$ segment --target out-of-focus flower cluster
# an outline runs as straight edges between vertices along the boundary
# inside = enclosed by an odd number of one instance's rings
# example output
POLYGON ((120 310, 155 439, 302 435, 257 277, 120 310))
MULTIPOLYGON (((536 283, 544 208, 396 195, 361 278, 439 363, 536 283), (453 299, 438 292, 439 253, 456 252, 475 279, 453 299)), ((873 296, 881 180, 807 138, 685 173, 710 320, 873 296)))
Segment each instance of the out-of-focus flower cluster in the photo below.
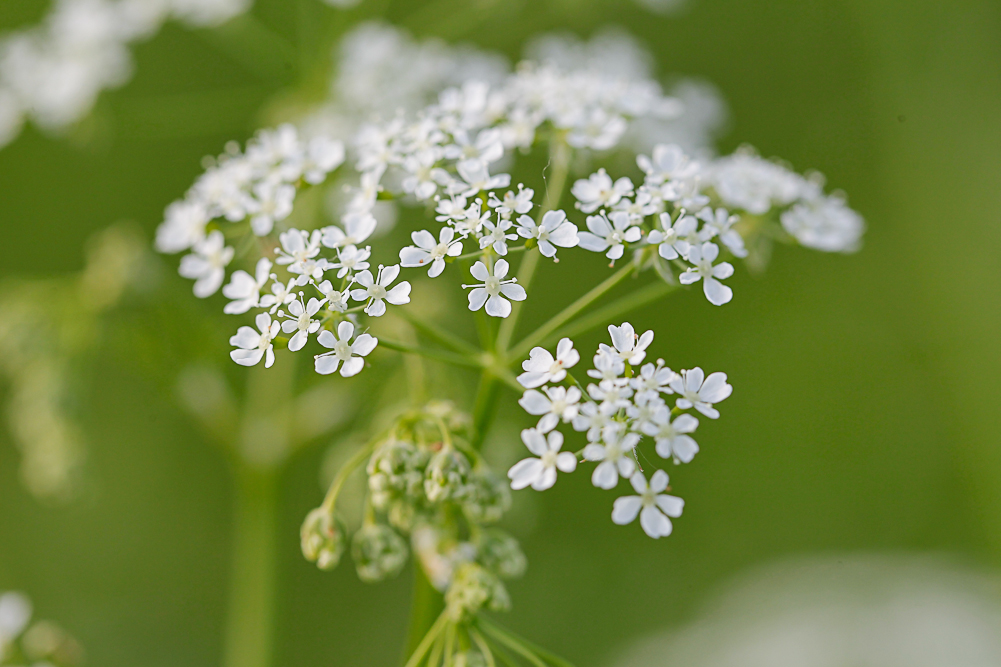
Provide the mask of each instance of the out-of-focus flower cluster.
POLYGON ((337 566, 348 545, 360 579, 373 583, 398 575, 412 550, 432 585, 445 594, 450 613, 457 622, 483 608, 505 609, 510 603, 501 580, 521 576, 527 564, 515 538, 490 525, 500 520, 511 504, 510 493, 503 478, 493 472, 471 444, 471 419, 447 403, 436 402, 400 417, 386 433, 362 449, 353 461, 340 470, 323 505, 310 513, 302 527, 302 547, 305 557, 325 570, 337 566), (366 510, 361 528, 350 537, 338 515, 337 499, 347 475, 364 464, 367 478, 366 510))
POLYGON ((0 376, 11 386, 6 413, 12 435, 21 452, 21 477, 28 490, 37 497, 50 500, 64 500, 76 492, 85 455, 81 431, 74 413, 72 388, 80 361, 94 345, 102 314, 118 303, 126 289, 135 285, 145 251, 145 242, 129 228, 112 227, 97 236, 91 246, 86 267, 82 273, 64 278, 8 282, 0 286, 0 376))
POLYGON ((22 594, 13 592, 0 594, 0 666, 41 667, 72 667, 81 663, 82 650, 78 643, 56 624, 48 621, 32 621, 33 610, 30 600, 22 594))
POLYGON ((584 387, 569 372, 581 358, 569 338, 560 340, 555 356, 541 346, 533 349, 517 381, 528 388, 518 403, 531 415, 541 417, 536 427, 522 431, 522 440, 534 457, 523 459, 512 467, 508 474, 513 489, 530 487, 541 492, 556 483, 557 471, 572 472, 577 468, 577 455, 562 451, 565 435, 556 429, 561 423, 586 434, 587 445, 578 453, 585 461, 597 463, 591 478, 594 486, 608 490, 615 489, 622 479, 628 480, 637 494, 616 499, 611 517, 616 524, 629 524, 639 516, 642 528, 653 539, 672 534, 671 518, 680 517, 685 503, 679 498, 665 494, 669 479, 665 471, 657 469, 648 480, 640 463, 640 448, 645 437, 653 440, 656 454, 677 464, 690 462, 700 449, 691 435, 700 423, 689 411, 694 410, 713 420, 720 416, 714 405, 729 397, 732 391, 725 373, 716 372, 706 376, 701 367, 673 372, 661 359, 643 364, 655 334, 650 330, 638 336, 630 323, 608 327, 612 345, 602 343, 593 358, 593 366, 586 375, 596 381, 584 387))

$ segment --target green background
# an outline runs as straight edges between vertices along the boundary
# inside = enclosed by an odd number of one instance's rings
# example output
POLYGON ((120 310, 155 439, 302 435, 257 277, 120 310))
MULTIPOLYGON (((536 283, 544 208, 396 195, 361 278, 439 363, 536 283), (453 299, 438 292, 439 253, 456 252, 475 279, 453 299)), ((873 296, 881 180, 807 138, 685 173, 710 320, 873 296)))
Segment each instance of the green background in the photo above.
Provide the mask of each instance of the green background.
MULTIPOLYGON (((247 49, 235 29, 190 32, 171 25, 135 51, 138 73, 125 88, 102 95, 95 113, 61 141, 29 131, 0 153, 0 275, 44 277, 79 270, 85 238, 114 221, 133 219, 151 236, 165 205, 182 194, 201 169, 199 159, 266 122, 260 109, 277 95, 321 86, 332 40, 362 17, 381 16, 416 33, 466 41, 516 57, 529 36, 565 28, 584 36, 609 23, 627 28, 653 51, 661 73, 695 74, 716 83, 730 106, 732 121, 718 148, 727 152, 745 141, 802 169, 817 168, 870 224, 862 252, 846 257, 780 247, 763 277, 737 270, 732 304, 712 309, 698 291, 682 292, 629 319, 657 331, 656 352, 672 366, 726 370, 735 389, 719 421, 700 428, 702 451, 693 464, 672 472, 672 486, 688 503, 672 537, 655 542, 607 520, 612 497, 590 487, 586 474, 571 476, 521 509, 524 521, 512 524, 531 561, 527 576, 510 587, 516 610, 504 622, 581 665, 601 665, 632 637, 689 620, 712 586, 749 567, 785 555, 858 551, 954 553, 980 567, 1001 566, 1001 409, 1001 349, 998 344, 1001 261, 1001 4, 984 0, 692 0, 684 14, 660 18, 624 1, 368 2, 349 12, 332 11, 313 0, 260 0, 253 13, 296 49, 262 41, 247 49)), ((229 560, 232 482, 224 458, 175 404, 165 367, 190 344, 177 343, 168 351, 137 344, 129 328, 153 329, 196 342, 218 306, 180 297, 188 288, 170 272, 162 273, 169 298, 108 319, 104 343, 93 353, 78 405, 90 444, 91 492, 75 505, 50 508, 30 498, 17 481, 17 454, 6 432, 0 428, 0 589, 26 590, 44 617, 57 619, 85 644, 92 665, 216 665, 221 653, 229 560)), ((350 566, 324 574, 302 560, 297 542, 300 519, 319 501, 323 442, 294 456, 281 476, 276 664, 328 665, 391 664, 398 657, 408 612, 409 577, 373 587, 360 584, 350 566)), ((0 29, 37 21, 47 5, 37 0, 0 2, 0 29)), ((556 279, 539 304, 566 302, 556 279)), ((222 337, 203 355, 215 359, 227 349, 222 337)), ((599 339, 594 333, 579 342, 585 350, 599 339)))

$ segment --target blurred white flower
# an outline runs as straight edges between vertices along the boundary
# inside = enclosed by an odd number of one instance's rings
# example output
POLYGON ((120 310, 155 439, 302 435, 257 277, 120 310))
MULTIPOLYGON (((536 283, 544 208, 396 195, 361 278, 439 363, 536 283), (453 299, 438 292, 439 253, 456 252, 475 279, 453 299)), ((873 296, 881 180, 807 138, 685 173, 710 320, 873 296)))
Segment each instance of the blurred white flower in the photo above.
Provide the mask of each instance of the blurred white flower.
POLYGON ((652 477, 649 484, 642 472, 636 472, 630 479, 632 486, 639 495, 621 497, 615 500, 612 515, 613 522, 619 525, 630 524, 639 514, 641 527, 648 536, 655 538, 665 537, 671 534, 673 527, 669 517, 674 518, 681 516, 685 502, 681 498, 661 493, 667 489, 669 479, 667 473, 662 470, 657 470, 652 477))
POLYGON ((192 253, 182 258, 179 269, 180 276, 196 281, 193 287, 194 295, 200 298, 206 298, 218 291, 225 278, 225 268, 233 258, 234 248, 225 246, 225 239, 221 231, 215 230, 204 239, 195 244, 192 253))

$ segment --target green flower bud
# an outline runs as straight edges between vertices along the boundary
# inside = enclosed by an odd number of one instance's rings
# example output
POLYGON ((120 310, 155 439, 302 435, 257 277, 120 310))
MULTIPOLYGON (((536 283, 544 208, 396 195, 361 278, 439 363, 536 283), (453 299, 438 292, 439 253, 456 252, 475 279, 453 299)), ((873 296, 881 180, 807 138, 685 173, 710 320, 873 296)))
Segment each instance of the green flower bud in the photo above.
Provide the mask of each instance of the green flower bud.
POLYGON ((452 622, 461 622, 471 617, 484 608, 496 611, 507 611, 510 607, 510 599, 505 587, 495 575, 476 563, 463 563, 456 570, 451 583, 445 595, 446 608, 452 622))
POLYGON ((510 508, 511 502, 511 497, 509 485, 506 480, 488 470, 474 474, 471 480, 471 492, 470 497, 464 507, 467 515, 471 521, 483 524, 498 522, 510 508))
POLYGON ((396 576, 404 566, 408 557, 408 549, 405 541, 389 526, 376 524, 362 527, 354 536, 352 544, 352 556, 355 562, 359 578, 366 582, 372 583, 396 576))
POLYGON ((320 507, 309 513, 301 528, 301 546, 304 557, 311 562, 315 562, 320 569, 331 570, 337 566, 344 551, 346 530, 341 522, 333 516, 332 512, 320 507))
POLYGON ((502 579, 518 578, 523 575, 527 567, 527 560, 517 540, 512 536, 498 529, 491 529, 483 531, 478 544, 479 560, 483 565, 502 579))
POLYGON ((464 455, 450 447, 446 447, 433 456, 426 470, 424 482, 424 492, 430 502, 435 503, 449 500, 459 502, 465 501, 471 494, 470 478, 471 468, 469 461, 464 455))
POLYGON ((389 507, 393 500, 402 497, 407 498, 412 502, 419 501, 423 490, 424 470, 428 460, 428 453, 410 442, 391 440, 382 445, 370 459, 367 468, 372 505, 378 510, 384 511, 389 507))

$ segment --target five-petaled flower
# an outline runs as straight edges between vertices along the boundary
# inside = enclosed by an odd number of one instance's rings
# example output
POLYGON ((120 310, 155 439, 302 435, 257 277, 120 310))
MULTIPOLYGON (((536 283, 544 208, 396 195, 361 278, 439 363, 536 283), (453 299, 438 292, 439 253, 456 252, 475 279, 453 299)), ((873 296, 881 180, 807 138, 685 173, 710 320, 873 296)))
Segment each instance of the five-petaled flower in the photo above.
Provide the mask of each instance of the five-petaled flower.
POLYGON ((679 396, 676 401, 676 406, 680 409, 688 409, 693 407, 702 414, 712 419, 717 419, 720 413, 712 405, 721 402, 732 394, 732 386, 727 383, 727 374, 720 372, 715 372, 706 377, 702 369, 697 367, 690 370, 682 370, 680 376, 671 381, 671 387, 679 396))
POLYGON ((579 245, 578 227, 567 220, 565 212, 561 210, 553 210, 545 213, 537 226, 531 216, 523 215, 519 217, 517 231, 523 238, 536 240, 540 253, 546 257, 554 257, 557 252, 556 246, 567 248, 579 245))
POLYGON ((547 349, 540 347, 536 347, 531 350, 529 359, 522 362, 522 367, 525 372, 518 376, 518 383, 527 388, 536 388, 551 382, 561 382, 567 376, 567 369, 571 368, 580 360, 580 355, 574 348, 573 341, 568 338, 563 338, 558 342, 555 359, 547 349))
POLYGON ((577 460, 573 452, 560 452, 564 439, 559 431, 552 431, 547 436, 535 429, 524 429, 521 434, 522 440, 531 453, 535 454, 538 458, 525 458, 514 465, 508 472, 512 489, 519 490, 530 486, 536 490, 541 491, 551 488, 556 481, 557 469, 564 472, 571 472, 576 469, 577 460))
POLYGON ((372 317, 382 316, 386 311, 385 300, 394 305, 402 305, 410 302, 410 296, 411 286, 409 282, 403 281, 391 289, 387 289, 399 275, 400 265, 394 265, 387 267, 380 265, 375 278, 369 270, 360 271, 354 278, 356 283, 361 285, 361 289, 355 289, 351 291, 351 298, 356 301, 367 301, 364 312, 372 317))
POLYGON ((596 252, 606 252, 606 257, 613 260, 617 260, 623 256, 625 249, 624 243, 634 243, 639 241, 642 235, 640 227, 634 225, 630 215, 624 211, 613 211, 606 216, 604 213, 587 217, 586 222, 589 232, 578 232, 579 247, 596 252))
POLYGON ((288 343, 288 349, 294 352, 300 350, 307 342, 308 336, 316 332, 321 326, 320 321, 311 318, 320 310, 322 302, 312 297, 307 304, 303 305, 302 294, 300 294, 300 298, 292 301, 289 306, 287 315, 280 310, 279 315, 287 318, 281 325, 282 331, 287 334, 293 334, 288 343))
POLYGON ((264 312, 257 315, 255 322, 259 331, 247 326, 240 327, 235 335, 230 338, 230 344, 237 348, 229 353, 235 363, 245 366, 255 366, 265 357, 265 367, 270 368, 275 360, 273 348, 273 339, 278 336, 281 326, 278 321, 273 321, 269 313, 264 312))
POLYGON ((541 416, 536 429, 545 434, 556 427, 560 422, 568 423, 577 416, 582 393, 578 387, 544 387, 543 392, 533 389, 526 391, 518 403, 531 415, 541 416))
POLYGON ((318 374, 327 375, 336 372, 340 365, 340 375, 346 378, 358 374, 364 366, 363 358, 373 351, 377 345, 378 339, 366 333, 359 334, 352 344, 351 340, 355 329, 354 324, 348 321, 343 321, 338 324, 336 337, 330 330, 323 330, 318 337, 318 343, 332 351, 315 356, 315 369, 318 374))
POLYGON ((619 476, 629 479, 636 469, 636 463, 633 457, 633 453, 640 440, 640 435, 636 433, 624 433, 619 429, 605 427, 602 432, 602 443, 590 443, 584 449, 583 454, 584 460, 601 462, 593 471, 592 478, 593 485, 606 490, 614 488, 617 484, 619 476))
POLYGON ((653 538, 665 537, 671 534, 673 527, 669 517, 677 518, 681 516, 685 502, 680 498, 662 493, 668 486, 669 478, 666 472, 659 470, 653 474, 649 484, 642 472, 635 472, 630 479, 632 486, 639 495, 620 497, 614 501, 612 516, 613 522, 619 525, 629 524, 639 515, 642 528, 646 534, 653 538))
POLYGON ((731 289, 718 281, 728 278, 734 274, 734 268, 729 262, 723 262, 713 265, 719 254, 719 249, 716 244, 707 242, 701 245, 693 245, 689 250, 687 259, 694 266, 682 273, 679 277, 680 282, 687 285, 702 280, 704 293, 709 302, 718 306, 728 303, 732 298, 733 294, 731 289))
POLYGON ((402 248, 399 254, 402 267, 428 267, 428 275, 433 278, 438 276, 443 272, 446 262, 445 257, 456 257, 462 253, 462 240, 455 238, 455 229, 445 226, 440 231, 437 243, 429 231, 423 230, 411 233, 411 237, 415 245, 402 248))
POLYGON ((515 301, 522 301, 526 299, 527 295, 523 287, 517 284, 516 279, 504 280, 509 270, 509 265, 506 260, 500 259, 494 264, 493 275, 482 261, 477 261, 471 268, 470 272, 474 278, 483 281, 483 284, 463 285, 463 288, 473 288, 468 297, 470 311, 477 311, 486 304, 486 313, 491 316, 505 318, 512 312, 512 305, 507 299, 515 301))

